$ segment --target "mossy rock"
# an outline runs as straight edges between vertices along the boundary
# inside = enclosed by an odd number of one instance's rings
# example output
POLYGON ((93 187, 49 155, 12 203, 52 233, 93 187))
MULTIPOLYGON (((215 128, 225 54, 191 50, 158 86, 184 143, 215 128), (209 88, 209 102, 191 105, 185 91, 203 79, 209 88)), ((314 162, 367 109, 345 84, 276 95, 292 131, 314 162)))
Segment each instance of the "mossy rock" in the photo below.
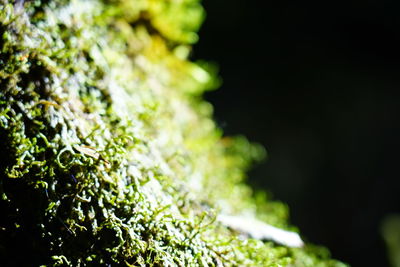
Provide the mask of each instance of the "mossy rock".
POLYGON ((13 1, 1 0, 0 23, 0 149, 2 156, 0 163, 0 266, 345 266, 330 258, 326 249, 306 245, 300 248, 292 248, 266 240, 259 240, 240 234, 217 220, 219 214, 251 217, 283 229, 296 230, 289 223, 286 205, 269 200, 261 194, 254 194, 244 182, 246 170, 252 162, 263 156, 264 150, 241 137, 224 137, 212 119, 212 106, 201 98, 202 93, 218 86, 218 80, 211 66, 203 62, 191 62, 188 58, 191 46, 198 38, 196 32, 204 17, 204 12, 197 0, 131 0, 13 1))

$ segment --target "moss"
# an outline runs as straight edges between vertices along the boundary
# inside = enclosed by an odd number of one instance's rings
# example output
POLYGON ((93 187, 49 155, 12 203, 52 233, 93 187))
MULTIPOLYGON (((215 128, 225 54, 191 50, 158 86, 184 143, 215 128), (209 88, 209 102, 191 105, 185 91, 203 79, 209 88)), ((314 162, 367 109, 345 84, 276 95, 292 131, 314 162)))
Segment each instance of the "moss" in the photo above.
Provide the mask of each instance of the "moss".
POLYGON ((263 149, 250 143, 243 137, 224 137, 211 118, 213 108, 201 98, 202 93, 217 86, 218 80, 212 67, 203 62, 191 62, 188 58, 192 44, 197 40, 196 32, 205 14, 197 0, 65 1, 2 1, 0 15, 0 150, 4 154, 0 164, 0 266, 144 266, 149 265, 210 266, 343 266, 338 262, 331 260, 327 251, 309 246, 295 249, 240 236, 217 221, 217 213, 246 214, 289 230, 287 206, 269 200, 260 194, 256 197, 245 183, 245 172, 252 162, 263 156, 263 149))

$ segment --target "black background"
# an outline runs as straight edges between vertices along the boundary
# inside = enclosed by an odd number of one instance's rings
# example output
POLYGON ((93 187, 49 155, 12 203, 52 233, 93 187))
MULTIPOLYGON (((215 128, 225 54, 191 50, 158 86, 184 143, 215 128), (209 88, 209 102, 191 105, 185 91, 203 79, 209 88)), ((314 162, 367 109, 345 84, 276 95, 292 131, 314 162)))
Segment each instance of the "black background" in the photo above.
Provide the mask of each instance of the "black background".
POLYGON ((194 49, 193 58, 214 61, 220 66, 220 75, 224 82, 221 88, 205 96, 215 106, 215 118, 227 135, 243 134, 253 141, 263 144, 268 152, 268 160, 251 171, 249 181, 255 188, 263 188, 273 193, 274 198, 288 203, 291 210, 291 222, 298 226, 308 241, 329 247, 334 257, 355 266, 388 266, 385 246, 380 234, 380 225, 385 215, 400 212, 399 176, 400 130, 399 124, 400 104, 400 1, 353 1, 295 1, 203 0, 208 16, 200 32, 200 40, 194 49))

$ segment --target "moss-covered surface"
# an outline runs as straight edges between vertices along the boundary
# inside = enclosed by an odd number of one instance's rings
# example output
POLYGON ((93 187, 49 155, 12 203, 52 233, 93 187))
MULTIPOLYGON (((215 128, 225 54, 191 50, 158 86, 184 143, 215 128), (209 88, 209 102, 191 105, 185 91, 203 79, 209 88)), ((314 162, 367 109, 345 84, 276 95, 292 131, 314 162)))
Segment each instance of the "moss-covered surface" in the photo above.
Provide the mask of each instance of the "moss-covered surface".
POLYGON ((204 17, 204 12, 197 0, 129 0, 15 1, 0 0, 0 150, 2 157, 0 164, 0 266, 299 266, 344 266, 329 258, 329 253, 324 249, 307 246, 303 248, 289 248, 272 243, 242 237, 220 224, 215 218, 220 213, 255 217, 278 227, 289 229, 287 208, 283 204, 269 201, 261 195, 255 196, 243 182, 246 170, 251 162, 262 156, 263 150, 242 138, 224 137, 212 119, 212 107, 201 98, 203 91, 217 87, 218 83, 210 65, 188 61, 191 46, 198 38, 196 32, 204 17))

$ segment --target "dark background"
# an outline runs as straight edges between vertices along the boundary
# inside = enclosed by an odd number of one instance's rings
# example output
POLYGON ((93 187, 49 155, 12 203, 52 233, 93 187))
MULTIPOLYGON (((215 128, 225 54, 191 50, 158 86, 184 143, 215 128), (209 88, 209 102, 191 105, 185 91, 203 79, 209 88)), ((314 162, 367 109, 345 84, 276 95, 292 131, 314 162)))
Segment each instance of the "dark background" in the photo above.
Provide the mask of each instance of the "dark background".
POLYGON ((275 199, 287 202, 291 210, 291 222, 298 226, 308 241, 329 247, 334 257, 355 266, 388 266, 385 247, 380 232, 380 225, 385 215, 400 212, 399 176, 400 132, 400 64, 400 1, 376 0, 350 1, 293 1, 203 0, 208 15, 200 33, 200 41, 194 48, 193 59, 204 59, 217 62, 224 82, 219 90, 206 94, 206 98, 215 105, 215 118, 227 135, 243 134, 253 141, 263 144, 269 153, 268 161, 257 166, 250 174, 250 183, 257 188, 263 188, 272 192, 275 199))

